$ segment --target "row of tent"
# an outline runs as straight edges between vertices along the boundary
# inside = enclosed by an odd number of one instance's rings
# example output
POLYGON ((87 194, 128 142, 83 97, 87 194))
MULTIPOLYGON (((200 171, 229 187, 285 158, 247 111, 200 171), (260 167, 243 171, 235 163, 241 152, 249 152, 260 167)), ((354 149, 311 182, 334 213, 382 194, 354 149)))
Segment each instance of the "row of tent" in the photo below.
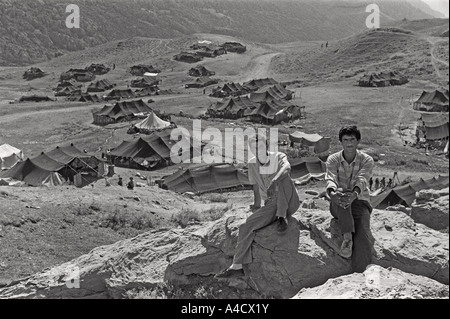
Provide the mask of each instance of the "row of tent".
POLYGON ((173 59, 174 58, 177 61, 188 63, 195 63, 200 61, 204 58, 203 57, 196 54, 196 52, 187 52, 183 51, 178 54, 174 55, 173 59))
MULTIPOLYGON (((163 178, 162 187, 169 190, 179 193, 191 192, 198 194, 211 192, 219 190, 240 189, 251 186, 248 177, 247 169, 240 169, 231 164, 221 163, 194 168, 182 169, 172 175, 163 178)), ((290 160, 291 168, 291 178, 298 184, 303 184, 312 179, 323 180, 325 175, 326 169, 325 163, 316 158, 303 158, 290 160)))
POLYGON ((201 40, 191 46, 190 48, 196 50, 202 50, 206 51, 217 50, 222 50, 226 53, 227 52, 244 53, 246 50, 246 46, 242 45, 241 43, 235 42, 226 42, 221 45, 215 45, 217 46, 212 45, 212 42, 207 40, 201 40))
POLYGON ((150 77, 143 77, 131 81, 131 85, 130 86, 134 88, 140 88, 155 87, 161 82, 150 77))
POLYGON ((192 76, 193 77, 212 76, 216 74, 214 73, 216 72, 208 70, 207 68, 201 65, 198 65, 192 68, 188 71, 188 75, 192 76))
MULTIPOLYGON (((103 162, 95 157, 82 152, 72 145, 64 147, 58 147, 47 153, 42 153, 37 157, 23 161, 23 155, 20 150, 10 147, 0 147, 1 158, 10 163, 11 168, 1 173, 0 178, 5 179, 20 180, 31 186, 47 185, 47 186, 64 184, 67 179, 72 180, 81 172, 90 172, 102 176, 104 172, 103 162), (14 153, 16 164, 9 160, 14 153)), ((183 169, 170 176, 165 177, 162 186, 170 190, 181 193, 187 192, 202 193, 239 187, 245 187, 250 185, 246 170, 239 169, 230 164, 215 164, 198 168, 183 169)), ((150 136, 123 142, 117 147, 111 150, 107 154, 103 154, 109 162, 122 167, 145 169, 151 169, 171 164, 170 151, 175 142, 170 139, 170 131, 154 133, 150 136)), ((290 159, 291 169, 291 177, 299 184, 305 183, 312 179, 323 180, 326 169, 325 163, 317 158, 290 159)), ((201 154, 196 154, 193 145, 194 141, 190 138, 191 146, 190 153, 193 158, 201 154)))
POLYGON ((439 176, 424 180, 424 179, 404 185, 390 189, 380 194, 371 197, 371 204, 374 208, 383 209, 389 206, 394 206, 399 204, 408 207, 412 204, 415 199, 415 194, 421 190, 428 189, 440 190, 449 187, 449 176, 443 176, 439 175, 439 176))
POLYGON ((60 75, 60 81, 67 81, 72 79, 78 82, 87 82, 94 81, 96 77, 97 76, 93 73, 85 69, 72 69, 72 68, 65 72, 60 75))
MULTIPOLYGON (((68 180, 76 183, 77 177, 81 177, 81 174, 87 174, 98 177, 103 176, 105 169, 104 162, 93 156, 81 151, 72 144, 70 146, 58 147, 46 153, 43 152, 36 157, 17 162, 14 166, 4 171, 0 172, 0 179, 20 181, 32 186, 42 186, 40 185, 54 186, 63 184, 68 180)), ((81 182, 76 186, 81 186, 81 182)))
POLYGON ((144 117, 148 115, 154 111, 150 106, 141 99, 140 100, 124 101, 115 103, 114 105, 105 105, 102 109, 97 112, 93 112, 93 120, 94 124, 98 124, 103 125, 119 122, 123 120, 130 120, 134 119, 138 117, 144 117))
MULTIPOLYGON (((134 91, 130 89, 115 89, 111 90, 108 94, 103 96, 99 96, 96 94, 90 94, 93 92, 102 92, 103 90, 102 84, 96 84, 89 87, 87 92, 82 92, 80 88, 68 86, 61 89, 54 96, 65 96, 67 100, 77 102, 87 102, 98 103, 104 100, 106 101, 113 100, 130 99, 148 96, 156 95, 169 94, 173 94, 173 92, 169 90, 164 91, 159 89, 160 88, 156 86, 146 87, 134 91)), ((46 99, 39 99, 41 100, 51 100, 50 98, 46 99)), ((28 101, 32 97, 26 97, 28 101)), ((109 86, 107 87, 110 89, 113 87, 109 86)))
POLYGON ((148 73, 153 74, 157 74, 161 73, 161 70, 156 68, 155 67, 151 65, 147 65, 139 64, 140 65, 135 65, 131 67, 130 66, 129 72, 134 75, 137 76, 144 76, 144 74, 148 73))
POLYGON ((261 79, 255 79, 245 82, 242 84, 233 82, 224 84, 222 87, 218 87, 212 90, 211 97, 215 97, 222 98, 232 96, 236 96, 245 95, 257 91, 266 87, 281 86, 284 90, 284 87, 280 85, 278 81, 277 81, 272 78, 265 78, 261 79))
MULTIPOLYGON (((224 99, 209 107, 206 113, 208 116, 235 119, 247 117, 254 122, 272 124, 272 125, 297 119, 303 116, 303 110, 304 106, 298 106, 288 101, 292 99, 293 92, 276 83, 272 85, 267 85, 267 83, 274 83, 267 79, 255 80, 246 83, 247 90, 255 90, 246 96, 232 96, 224 99)), ((228 85, 228 87, 234 87, 240 90, 241 88, 234 85, 228 85)))
MULTIPOLYGON (((110 150, 109 153, 102 155, 105 156, 109 163, 114 164, 115 166, 145 170, 168 166, 172 164, 171 155, 171 149, 178 142, 171 140, 171 130, 164 130, 160 132, 154 132, 147 136, 141 136, 138 138, 128 141, 124 141, 118 146, 110 150)), ((189 150, 189 159, 200 156, 205 144, 198 142, 198 145, 201 145, 201 150, 197 150, 194 146, 194 140, 192 137, 184 136, 185 141, 189 141, 189 150)))
POLYGON ((72 68, 65 72, 60 75, 60 81, 67 81, 73 79, 79 82, 86 82, 93 81, 96 77, 96 75, 103 75, 109 72, 112 69, 102 64, 91 64, 91 65, 83 69, 72 68))
POLYGON ((389 72, 373 73, 362 76, 358 82, 358 85, 364 87, 382 87, 398 85, 402 85, 408 83, 409 81, 407 77, 402 75, 398 72, 394 71, 389 72))
POLYGON ((192 82, 185 84, 185 88, 202 88, 212 85, 219 83, 217 79, 212 79, 206 76, 202 76, 197 78, 192 82))
POLYGON ((212 45, 211 42, 200 42, 193 44, 190 48, 195 52, 189 52, 183 51, 173 57, 175 60, 188 63, 195 63, 201 61, 204 57, 213 58, 227 53, 228 52, 243 53, 246 51, 246 47, 240 43, 234 42, 227 42, 221 45, 212 45))
POLYGON ((47 74, 40 69, 41 68, 32 67, 31 68, 25 71, 23 75, 23 79, 30 81, 34 79, 43 77, 47 75, 47 74))

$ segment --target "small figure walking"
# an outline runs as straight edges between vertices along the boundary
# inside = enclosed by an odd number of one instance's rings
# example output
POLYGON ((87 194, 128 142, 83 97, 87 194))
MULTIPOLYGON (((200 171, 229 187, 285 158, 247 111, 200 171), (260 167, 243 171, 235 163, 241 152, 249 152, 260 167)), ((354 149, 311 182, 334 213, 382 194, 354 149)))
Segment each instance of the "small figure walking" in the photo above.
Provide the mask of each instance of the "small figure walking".
POLYGON ((384 176, 381 180, 380 184, 383 189, 386 187, 386 181, 384 176))
POLYGON ((118 185, 121 186, 123 186, 123 180, 121 176, 119 175, 118 185))
POLYGON ((130 179, 127 185, 127 187, 129 190, 133 190, 134 188, 134 182, 133 177, 130 177, 130 179))
POLYGON ((379 178, 376 178, 375 181, 375 190, 379 189, 380 185, 380 183, 379 178))
POLYGON ((393 183, 392 178, 389 178, 388 185, 387 183, 387 188, 392 188, 392 181, 393 183))

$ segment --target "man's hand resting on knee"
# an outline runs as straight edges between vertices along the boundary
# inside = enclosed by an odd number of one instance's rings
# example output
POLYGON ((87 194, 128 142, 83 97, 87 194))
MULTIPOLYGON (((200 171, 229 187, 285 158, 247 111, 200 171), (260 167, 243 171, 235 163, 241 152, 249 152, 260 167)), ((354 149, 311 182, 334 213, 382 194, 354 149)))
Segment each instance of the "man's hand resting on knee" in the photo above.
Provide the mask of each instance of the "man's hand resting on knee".
POLYGON ((330 192, 329 190, 329 195, 331 202, 339 206, 339 207, 346 208, 346 207, 348 204, 348 194, 338 190, 337 191, 331 190, 330 192))
POLYGON ((349 207, 353 202, 353 201, 357 199, 357 194, 354 192, 344 192, 337 190, 338 191, 331 190, 329 193, 330 199, 333 203, 345 209, 349 207))

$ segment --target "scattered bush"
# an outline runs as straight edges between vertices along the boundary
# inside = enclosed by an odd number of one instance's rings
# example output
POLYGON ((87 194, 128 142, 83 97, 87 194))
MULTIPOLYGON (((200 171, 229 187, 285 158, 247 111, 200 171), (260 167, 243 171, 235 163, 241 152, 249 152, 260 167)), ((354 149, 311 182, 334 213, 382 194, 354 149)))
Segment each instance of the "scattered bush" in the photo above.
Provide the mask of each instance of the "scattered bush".
POLYGON ((200 216, 199 212, 193 209, 189 208, 184 208, 184 206, 180 213, 172 215, 171 221, 174 222, 183 228, 185 228, 189 223, 194 222, 200 222, 200 216))
POLYGON ((209 194, 204 196, 204 200, 209 201, 215 203, 226 203, 228 202, 228 198, 221 194, 209 194))
POLYGON ((151 228, 153 228, 153 224, 146 214, 142 214, 134 216, 130 222, 130 227, 131 227, 138 230, 143 230, 151 228))
POLYGON ((91 207, 85 207, 85 206, 80 204, 79 206, 75 208, 74 215, 77 216, 85 216, 93 214, 90 208, 91 207))
POLYGON ((206 218, 202 220, 210 221, 214 221, 219 219, 223 217, 225 213, 231 210, 232 209, 232 205, 231 204, 223 207, 214 207, 202 212, 201 214, 206 218))
POLYGON ((413 158, 412 161, 416 163, 423 164, 428 166, 429 164, 426 160, 415 158, 413 158))
POLYGON ((127 210, 123 211, 119 210, 119 208, 115 208, 117 209, 112 213, 107 214, 103 222, 103 227, 110 228, 117 231, 123 228, 128 227, 133 228, 139 230, 145 230, 153 227, 153 223, 151 219, 149 214, 143 213, 129 213, 127 210))
POLYGON ((114 213, 110 213, 106 216, 105 221, 105 227, 107 228, 111 228, 114 230, 118 230, 126 226, 126 210, 125 213, 116 208, 115 212, 114 213))
POLYGON ((173 222, 184 228, 191 223, 206 221, 214 221, 220 219, 228 210, 232 209, 232 205, 228 205, 223 207, 213 207, 209 209, 200 212, 196 210, 189 208, 184 208, 178 213, 172 215, 171 220, 173 222))

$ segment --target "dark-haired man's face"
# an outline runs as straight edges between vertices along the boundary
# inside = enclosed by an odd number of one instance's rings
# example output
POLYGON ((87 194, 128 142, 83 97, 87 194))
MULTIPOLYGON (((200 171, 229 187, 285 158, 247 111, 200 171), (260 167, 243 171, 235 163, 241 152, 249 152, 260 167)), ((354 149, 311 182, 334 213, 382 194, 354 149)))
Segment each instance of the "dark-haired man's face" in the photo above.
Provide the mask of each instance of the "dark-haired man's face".
POLYGON ((352 135, 343 135, 342 138, 341 144, 344 150, 344 152, 349 153, 351 153, 356 152, 357 146, 358 146, 360 141, 358 140, 357 140, 356 136, 352 135))

